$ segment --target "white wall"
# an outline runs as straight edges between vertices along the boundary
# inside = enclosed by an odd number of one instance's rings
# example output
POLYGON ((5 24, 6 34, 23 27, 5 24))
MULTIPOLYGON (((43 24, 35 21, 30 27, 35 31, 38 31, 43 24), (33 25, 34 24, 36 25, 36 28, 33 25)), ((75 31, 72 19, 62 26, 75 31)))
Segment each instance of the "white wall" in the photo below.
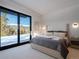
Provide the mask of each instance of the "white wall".
MULTIPOLYGON (((75 22, 78 22, 79 24, 79 5, 74 6, 70 7, 60 10, 58 10, 58 11, 53 13, 53 12, 50 13, 43 17, 41 17, 43 16, 38 13, 30 9, 19 4, 14 2, 15 1, 9 0, 0 0, 0 6, 3 6, 10 9, 20 12, 25 14, 33 16, 32 17, 32 30, 36 30, 34 31, 38 30, 42 30, 39 28, 42 27, 45 23, 48 27, 48 30, 65 30, 66 28, 66 24, 70 24, 70 25, 75 22)), ((79 36, 79 28, 76 30, 71 27, 70 29, 71 29, 72 36, 75 36, 73 35, 78 36, 79 36)))
MULTIPOLYGON (((59 10, 56 12, 52 13, 52 12, 48 14, 46 15, 48 16, 44 16, 44 20, 45 20, 47 27, 48 25, 48 30, 66 30, 66 24, 70 24, 70 27, 72 23, 77 22, 79 23, 79 5, 77 5, 75 6, 70 7, 60 10, 59 10)), ((78 36, 79 38, 79 28, 77 29, 73 29, 71 26, 70 28, 72 37, 73 36, 78 36)))
POLYGON ((38 23, 40 24, 40 27, 43 24, 43 22, 41 23, 42 20, 44 20, 42 19, 42 15, 40 15, 40 14, 26 7, 25 7, 15 2, 10 0, 2 0, 2 1, 0 1, 0 6, 2 6, 32 16, 32 30, 35 30, 38 24, 38 23), (37 24, 34 23, 38 22, 37 24), (41 23, 41 24, 40 23, 41 23))

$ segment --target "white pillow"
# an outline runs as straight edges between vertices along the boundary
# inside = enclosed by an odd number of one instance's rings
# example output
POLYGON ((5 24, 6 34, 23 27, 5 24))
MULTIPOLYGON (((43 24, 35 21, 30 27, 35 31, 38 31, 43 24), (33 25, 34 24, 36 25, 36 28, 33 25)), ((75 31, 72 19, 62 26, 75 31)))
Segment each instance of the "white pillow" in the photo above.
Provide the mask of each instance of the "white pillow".
POLYGON ((67 33, 54 33, 54 36, 61 37, 59 38, 64 38, 66 34, 67 33))
POLYGON ((53 36, 53 33, 46 33, 47 36, 53 36))
POLYGON ((62 39, 60 37, 56 36, 52 36, 52 40, 57 40, 62 39))

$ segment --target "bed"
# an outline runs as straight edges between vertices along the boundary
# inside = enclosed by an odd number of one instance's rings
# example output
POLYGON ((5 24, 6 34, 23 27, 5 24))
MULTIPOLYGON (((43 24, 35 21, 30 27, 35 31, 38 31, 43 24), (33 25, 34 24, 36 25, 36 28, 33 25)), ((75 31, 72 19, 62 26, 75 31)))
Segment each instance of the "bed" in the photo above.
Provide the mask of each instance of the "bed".
POLYGON ((68 41, 68 31, 48 31, 50 32, 54 33, 52 32, 56 33, 54 32, 59 33, 65 33, 66 35, 64 36, 67 36, 67 38, 61 38, 57 36, 47 37, 49 36, 37 36, 32 38, 31 43, 32 48, 40 51, 48 55, 56 58, 57 59, 67 59, 68 52, 69 54, 68 47, 70 42, 68 41))

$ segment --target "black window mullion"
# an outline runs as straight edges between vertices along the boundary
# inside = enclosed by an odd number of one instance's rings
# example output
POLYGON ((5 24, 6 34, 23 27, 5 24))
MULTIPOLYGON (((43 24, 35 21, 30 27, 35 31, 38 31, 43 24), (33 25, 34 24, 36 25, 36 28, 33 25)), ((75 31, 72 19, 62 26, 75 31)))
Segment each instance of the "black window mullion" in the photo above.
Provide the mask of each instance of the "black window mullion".
POLYGON ((18 45, 20 42, 20 14, 18 12, 18 45))
POLYGON ((31 21, 32 17, 31 16, 27 16, 30 17, 30 41, 32 37, 31 33, 32 35, 31 30, 32 32, 32 19, 31 21))

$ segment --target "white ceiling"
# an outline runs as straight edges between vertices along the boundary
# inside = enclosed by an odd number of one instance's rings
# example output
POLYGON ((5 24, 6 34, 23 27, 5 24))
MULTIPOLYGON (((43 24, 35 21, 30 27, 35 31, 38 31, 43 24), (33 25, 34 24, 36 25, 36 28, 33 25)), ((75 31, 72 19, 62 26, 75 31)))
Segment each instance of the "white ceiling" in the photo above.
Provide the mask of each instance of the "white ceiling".
POLYGON ((12 0, 24 6, 26 6, 31 9, 41 14, 41 15, 45 15, 52 12, 55 12, 62 9, 71 7, 75 5, 78 5, 79 4, 79 0, 12 0))

